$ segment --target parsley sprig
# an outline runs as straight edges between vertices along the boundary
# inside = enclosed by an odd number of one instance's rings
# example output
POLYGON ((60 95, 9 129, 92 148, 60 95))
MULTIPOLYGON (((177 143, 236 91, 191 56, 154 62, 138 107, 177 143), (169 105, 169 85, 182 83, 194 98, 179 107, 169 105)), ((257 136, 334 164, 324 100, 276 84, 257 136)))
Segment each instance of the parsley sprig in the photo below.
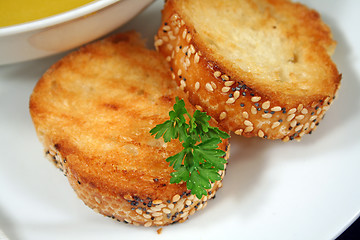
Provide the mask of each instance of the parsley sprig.
POLYGON ((150 131, 151 135, 155 135, 156 140, 163 137, 164 142, 169 142, 173 139, 179 139, 184 149, 180 152, 166 159, 169 165, 173 167, 175 171, 171 173, 170 183, 175 183, 186 182, 187 188, 200 199, 203 195, 207 195, 206 189, 211 189, 211 183, 220 180, 219 170, 224 170, 224 166, 226 161, 223 157, 226 153, 218 148, 218 145, 222 140, 230 137, 227 133, 220 130, 219 128, 210 126, 209 121, 211 117, 203 112, 196 110, 192 117, 185 108, 185 103, 177 97, 172 111, 169 112, 170 119, 161 124, 157 125, 150 131), (186 123, 186 116, 190 119, 186 123))

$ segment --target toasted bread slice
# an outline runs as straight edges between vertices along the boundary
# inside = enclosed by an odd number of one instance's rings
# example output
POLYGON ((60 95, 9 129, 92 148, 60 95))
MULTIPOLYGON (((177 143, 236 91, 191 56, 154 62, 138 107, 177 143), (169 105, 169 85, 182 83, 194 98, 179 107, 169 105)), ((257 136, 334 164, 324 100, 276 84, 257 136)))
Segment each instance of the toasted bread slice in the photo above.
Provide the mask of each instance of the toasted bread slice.
MULTIPOLYGON (((164 159, 182 150, 181 144, 175 140, 168 143, 155 139, 149 132, 151 128, 168 119, 176 96, 183 98, 190 113, 195 109, 186 99, 184 94, 171 79, 168 65, 157 52, 145 49, 143 43, 137 34, 133 32, 125 34, 118 34, 86 46, 70 54, 52 66, 37 83, 30 100, 30 112, 38 135, 45 148, 46 154, 59 168, 63 170, 75 192, 84 203, 96 211, 118 220, 137 225, 160 226, 176 222, 183 222, 192 214, 206 205, 208 199, 212 198, 218 188, 222 186, 221 180, 213 183, 208 195, 200 199, 189 193, 185 184, 170 184, 170 174, 173 170, 164 159)), ((227 149, 227 140, 220 144, 221 149, 227 149)), ((220 176, 224 176, 223 170, 220 176)))
POLYGON ((329 28, 322 22, 318 13, 299 3, 295 3, 285 0, 238 0, 234 1, 216 0, 168 0, 164 6, 161 26, 155 39, 155 46, 166 58, 170 62, 173 72, 172 76, 189 95, 190 102, 214 117, 225 128, 245 137, 258 136, 263 138, 288 140, 297 139, 315 129, 332 102, 339 87, 341 77, 330 56, 336 47, 329 28))

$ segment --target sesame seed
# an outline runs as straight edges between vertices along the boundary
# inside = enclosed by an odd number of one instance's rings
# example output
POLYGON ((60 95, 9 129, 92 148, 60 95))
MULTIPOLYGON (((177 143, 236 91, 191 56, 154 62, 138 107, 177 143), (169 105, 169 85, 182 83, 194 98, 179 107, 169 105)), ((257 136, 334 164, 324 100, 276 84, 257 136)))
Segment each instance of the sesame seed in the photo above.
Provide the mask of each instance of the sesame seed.
POLYGON ((245 110, 243 113, 242 111, 242 115, 246 120, 249 116, 249 115, 245 110))
POLYGON ((239 98, 240 94, 240 92, 239 91, 235 91, 234 93, 234 97, 235 99, 239 98))
POLYGON ((186 212, 182 214, 181 213, 180 218, 186 218, 188 216, 188 212, 186 212))
POLYGON ((313 129, 315 126, 315 122, 312 122, 310 126, 310 129, 313 129))
POLYGON ((290 138, 287 136, 283 138, 282 141, 284 142, 288 142, 290 138))
POLYGON ((173 80, 175 79, 175 73, 174 75, 173 71, 171 75, 173 80))
POLYGON ((247 127, 246 127, 244 131, 245 132, 249 132, 253 131, 254 128, 251 126, 247 127))
POLYGON ((194 214, 196 210, 193 208, 189 213, 189 215, 193 215, 194 214))
POLYGON ((215 83, 213 82, 211 82, 211 85, 213 89, 217 89, 217 87, 215 83))
POLYGON ((319 107, 317 110, 316 114, 318 114, 319 115, 322 110, 323 109, 319 107))
POLYGON ((301 111, 302 114, 306 115, 308 112, 309 111, 305 108, 304 107, 301 111))
POLYGON ((303 108, 303 104, 299 104, 297 108, 297 111, 300 112, 301 112, 301 111, 303 108))
POLYGON ((152 207, 147 211, 152 212, 157 212, 161 211, 161 208, 157 206, 154 206, 152 207))
POLYGON ((155 211, 157 212, 152 213, 151 215, 154 217, 162 216, 163 213, 161 212, 155 211))
POLYGON ((243 131, 243 129, 239 129, 235 131, 235 134, 238 135, 242 135, 243 131))
POLYGON ((197 110, 202 111, 203 111, 203 108, 199 105, 197 105, 195 106, 197 110))
POLYGON ((235 82, 236 81, 227 81, 223 83, 225 84, 224 85, 228 87, 232 86, 235 82))
POLYGON ((192 201, 190 200, 186 200, 185 204, 189 206, 190 205, 192 204, 192 201))
POLYGON ((198 53, 196 53, 194 57, 194 62, 197 63, 199 62, 200 58, 198 53))
POLYGON ((291 121, 290 126, 293 128, 296 126, 297 122, 295 119, 291 121))
POLYGON ((309 121, 314 121, 317 117, 318 116, 314 115, 310 117, 309 121))
POLYGON ((191 41, 192 35, 191 34, 187 34, 186 39, 187 42, 189 43, 191 41))
POLYGON ((187 29, 185 28, 182 34, 182 38, 185 39, 186 39, 187 31, 187 29))
POLYGON ((171 60, 171 56, 167 56, 166 59, 166 61, 170 62, 171 60))
POLYGON ((143 217, 147 219, 150 219, 151 217, 151 215, 149 214, 143 214, 143 217))
POLYGON ((271 118, 272 116, 272 114, 268 113, 264 113, 266 114, 262 114, 262 117, 268 119, 266 118, 271 118))
POLYGON ((213 75, 215 75, 213 76, 217 78, 221 76, 221 72, 219 71, 215 71, 213 75))
POLYGON ((178 201, 180 199, 180 195, 178 194, 176 194, 172 199, 172 201, 173 203, 178 201))
POLYGON ((261 97, 257 96, 255 96, 251 98, 252 103, 253 102, 257 102, 261 100, 261 97))
POLYGON ((296 112, 297 109, 295 108, 293 108, 289 110, 288 113, 290 115, 296 112))
POLYGON ((171 30, 171 27, 167 25, 166 24, 163 28, 163 30, 167 31, 171 30))
POLYGON ((280 122, 276 121, 278 122, 274 122, 271 127, 273 129, 279 126, 280 124, 280 122))
POLYGON ((188 67, 191 65, 190 60, 189 58, 185 58, 185 66, 188 67))
POLYGON ((162 45, 164 41, 161 39, 157 39, 154 44, 156 47, 157 45, 157 47, 162 45))
POLYGON ((182 70, 180 68, 177 73, 179 76, 182 74, 182 70))
POLYGON ((290 114, 287 118, 286 120, 289 122, 295 117, 295 114, 290 114))
POLYGON ((304 119, 305 116, 303 115, 299 115, 294 118, 299 121, 303 119, 304 119))
POLYGON ((140 215, 142 215, 143 211, 142 213, 142 210, 138 209, 134 210, 140 215))
POLYGON ((152 224, 152 222, 150 221, 147 222, 143 225, 146 227, 150 227, 152 224))
POLYGON ((162 38, 164 42, 168 42, 169 40, 170 39, 166 36, 163 36, 162 38))
POLYGON ((180 83, 180 87, 183 91, 186 86, 186 82, 183 80, 181 80, 180 83))
POLYGON ((232 97, 230 98, 226 101, 227 104, 231 104, 235 102, 235 98, 232 97))
POLYGON ((281 111, 281 107, 280 106, 276 106, 276 107, 271 108, 271 111, 278 112, 276 111, 281 111))
POLYGON ((171 212, 171 210, 167 208, 163 208, 162 211, 166 214, 172 213, 171 212))
POLYGON ((244 123, 245 126, 253 126, 253 123, 251 121, 247 120, 245 120, 244 123))
POLYGON ((325 98, 324 102, 329 102, 331 98, 328 96, 329 97, 325 98))
POLYGON ((161 204, 162 202, 162 200, 155 200, 154 199, 153 204, 161 204))
POLYGON ((264 138, 264 132, 261 130, 258 131, 258 136, 262 138, 263 136, 264 138))
POLYGON ((212 92, 213 92, 214 89, 213 88, 211 84, 210 83, 206 83, 205 88, 207 91, 212 92))
POLYGON ((263 103, 262 106, 263 109, 268 109, 270 106, 270 101, 267 101, 263 103))
POLYGON ((124 199, 129 201, 133 200, 132 196, 131 196, 128 194, 124 196, 124 199))
POLYGON ((201 83, 197 82, 195 84, 195 91, 198 91, 199 87, 200 89, 200 84, 201 83))
POLYGON ((189 48, 190 51, 193 55, 195 52, 195 47, 191 44, 189 48))
POLYGON ((229 91, 230 89, 230 87, 223 87, 222 90, 223 93, 225 93, 229 91))
POLYGON ((229 80, 229 77, 226 75, 224 74, 221 76, 222 80, 227 81, 229 80))
POLYGON ((253 106, 251 106, 251 113, 253 114, 257 114, 257 111, 255 107, 253 106))
POLYGON ((179 32, 179 27, 175 27, 174 29, 174 33, 176 36, 179 32))
POLYGON ((222 120, 226 118, 227 114, 226 112, 222 112, 219 117, 220 120, 222 120))
POLYGON ((172 15, 170 19, 170 20, 175 21, 181 17, 177 16, 179 15, 175 13, 175 14, 172 15))
POLYGON ((295 130, 296 132, 301 130, 303 127, 303 125, 300 125, 296 127, 295 130))

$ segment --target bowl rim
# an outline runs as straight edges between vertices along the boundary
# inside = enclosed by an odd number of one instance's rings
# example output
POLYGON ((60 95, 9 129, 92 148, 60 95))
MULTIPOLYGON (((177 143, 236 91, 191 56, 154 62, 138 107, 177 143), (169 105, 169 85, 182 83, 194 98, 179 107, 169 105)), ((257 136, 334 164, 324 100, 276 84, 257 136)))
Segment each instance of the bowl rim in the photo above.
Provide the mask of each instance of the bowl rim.
POLYGON ((44 28, 55 25, 65 22, 90 14, 115 3, 123 1, 124 0, 94 0, 86 4, 70 10, 57 14, 47 17, 31 21, 13 25, 2 27, 0 27, 0 36, 5 36, 28 32, 31 31, 44 28))

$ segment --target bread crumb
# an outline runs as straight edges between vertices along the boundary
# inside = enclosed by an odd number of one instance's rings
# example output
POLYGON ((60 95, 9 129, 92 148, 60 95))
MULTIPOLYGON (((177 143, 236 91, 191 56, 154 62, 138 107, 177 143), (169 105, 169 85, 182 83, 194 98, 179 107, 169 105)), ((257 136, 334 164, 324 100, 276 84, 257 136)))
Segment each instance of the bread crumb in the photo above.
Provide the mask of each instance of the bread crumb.
POLYGON ((164 228, 159 228, 157 231, 158 234, 161 234, 163 229, 164 228))

